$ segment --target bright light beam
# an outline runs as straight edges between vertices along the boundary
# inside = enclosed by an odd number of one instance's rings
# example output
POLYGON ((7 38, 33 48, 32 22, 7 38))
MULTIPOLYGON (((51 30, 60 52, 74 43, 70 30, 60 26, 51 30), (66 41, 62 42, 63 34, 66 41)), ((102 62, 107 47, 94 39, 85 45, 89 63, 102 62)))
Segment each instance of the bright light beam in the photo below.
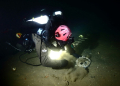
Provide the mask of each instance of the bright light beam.
POLYGON ((62 55, 62 50, 58 51, 59 52, 51 50, 49 56, 52 60, 59 60, 60 58, 61 53, 62 55))
POLYGON ((48 22, 49 18, 47 15, 44 15, 42 16, 28 20, 28 21, 32 21, 36 22, 40 24, 46 24, 48 22))

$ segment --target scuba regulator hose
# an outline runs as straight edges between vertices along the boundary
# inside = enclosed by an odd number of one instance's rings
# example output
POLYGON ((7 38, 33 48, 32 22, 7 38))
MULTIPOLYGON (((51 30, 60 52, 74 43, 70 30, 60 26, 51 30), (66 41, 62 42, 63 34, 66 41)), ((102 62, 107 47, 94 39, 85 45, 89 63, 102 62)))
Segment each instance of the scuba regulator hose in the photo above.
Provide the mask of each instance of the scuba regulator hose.
POLYGON ((33 58, 39 57, 37 56, 31 57, 24 61, 21 60, 21 56, 22 56, 28 52, 26 52, 24 53, 19 56, 19 60, 23 63, 25 63, 32 66, 41 66, 41 64, 36 65, 26 62, 29 60, 33 58))
MULTIPOLYGON (((38 56, 28 58, 25 62, 21 60, 21 56, 22 56, 28 52, 26 52, 24 53, 19 56, 19 60, 23 63, 25 63, 29 65, 36 66, 40 66, 41 64, 36 65, 28 63, 27 61, 33 58, 36 58, 38 56)), ((12 43, 7 42, 6 43, 15 49, 19 51, 21 51, 21 50, 17 48, 12 45, 10 44, 12 43)))

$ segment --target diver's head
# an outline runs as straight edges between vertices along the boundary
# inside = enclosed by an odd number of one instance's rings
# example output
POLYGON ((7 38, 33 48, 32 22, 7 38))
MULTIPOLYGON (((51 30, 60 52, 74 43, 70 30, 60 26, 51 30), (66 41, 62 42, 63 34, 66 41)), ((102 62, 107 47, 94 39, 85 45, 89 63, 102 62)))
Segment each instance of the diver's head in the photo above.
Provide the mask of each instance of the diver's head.
POLYGON ((67 41, 72 34, 70 29, 65 25, 60 25, 55 32, 55 38, 58 40, 63 41, 67 41))
POLYGON ((55 32, 55 37, 57 41, 57 43, 61 46, 65 46, 70 40, 72 34, 70 29, 65 25, 60 25, 55 32))

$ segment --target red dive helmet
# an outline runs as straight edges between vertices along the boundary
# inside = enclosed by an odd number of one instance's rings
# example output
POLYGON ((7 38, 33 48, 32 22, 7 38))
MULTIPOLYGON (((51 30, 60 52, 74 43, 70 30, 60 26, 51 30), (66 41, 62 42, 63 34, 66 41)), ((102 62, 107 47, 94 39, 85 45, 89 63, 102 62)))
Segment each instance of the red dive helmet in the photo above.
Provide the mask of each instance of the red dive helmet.
POLYGON ((72 34, 70 29, 65 25, 60 25, 55 32, 55 37, 57 40, 66 41, 67 41, 72 34))

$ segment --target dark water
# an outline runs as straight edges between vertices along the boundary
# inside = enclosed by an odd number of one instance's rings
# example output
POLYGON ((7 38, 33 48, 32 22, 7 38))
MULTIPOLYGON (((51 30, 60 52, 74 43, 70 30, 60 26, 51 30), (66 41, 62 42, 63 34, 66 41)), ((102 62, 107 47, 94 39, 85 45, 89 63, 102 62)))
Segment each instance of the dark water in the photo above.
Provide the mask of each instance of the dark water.
MULTIPOLYGON (((84 2, 80 1, 79 3, 77 2, 73 2, 69 1, 69 4, 67 1, 63 3, 61 2, 57 3, 55 0, 54 3, 50 1, 40 3, 42 2, 39 1, 35 3, 37 4, 28 3, 28 5, 26 1, 18 1, 10 2, 10 3, 3 1, 0 10, 0 21, 0 48, 0 67, 2 71, 2 69, 9 70, 10 68, 4 65, 7 64, 7 63, 13 65, 10 61, 12 61, 12 59, 8 56, 12 55, 17 58, 19 55, 18 56, 14 56, 15 54, 19 52, 17 51, 6 43, 6 42, 10 42, 14 47, 19 39, 16 39, 15 34, 20 29, 22 22, 23 18, 27 17, 31 17, 39 15, 39 12, 42 8, 50 6, 51 7, 50 11, 53 8, 62 7, 64 14, 68 20, 68 24, 71 29, 76 40, 78 39, 77 37, 81 34, 85 36, 85 37, 89 39, 87 40, 81 44, 76 48, 77 53, 81 54, 85 54, 92 53, 93 55, 91 58, 93 62, 90 67, 89 69, 90 73, 88 75, 87 79, 84 80, 86 81, 90 78, 90 82, 88 86, 89 86, 91 82, 91 86, 119 86, 119 79, 120 73, 119 75, 120 69, 119 71, 120 64, 119 66, 120 58, 119 60, 120 55, 119 53, 120 49, 120 45, 119 24, 119 14, 118 7, 119 9, 118 3, 117 1, 111 2, 112 1, 106 2, 108 1, 94 2, 84 2), (110 79, 109 81, 105 83, 104 81, 110 79), (10 31, 6 32, 5 32, 8 28, 9 30, 10 31), (96 54, 100 51, 100 55, 96 54), (98 69, 97 71, 97 67, 101 67, 98 69), (99 82, 96 85, 95 82, 99 82), (105 76, 107 77, 102 77, 105 76)), ((19 76, 19 73, 24 73, 24 70, 18 72, 15 76, 13 80, 14 83, 15 77, 19 76)), ((86 86, 86 84, 82 83, 81 84, 81 85, 86 86)), ((21 64, 20 68, 25 65, 21 64)), ((30 66, 25 66, 25 68, 29 67, 30 66)), ((18 59, 14 61, 20 61, 18 59)), ((73 84, 77 86, 79 84, 73 84)), ((38 71, 39 69, 34 68, 38 71)), ((22 82, 22 80, 25 81, 21 78, 20 78, 22 82)), ((35 76, 31 74, 29 75, 35 76)), ((28 79, 28 83, 30 82, 28 79)), ((16 65, 16 62, 15 63, 14 65, 16 65)), ((20 83, 19 81, 17 84, 20 83)), ((72 86, 72 84, 69 85, 72 86)), ((25 73, 27 72, 26 70, 25 73)), ((13 76, 8 76, 11 77, 13 76)))

